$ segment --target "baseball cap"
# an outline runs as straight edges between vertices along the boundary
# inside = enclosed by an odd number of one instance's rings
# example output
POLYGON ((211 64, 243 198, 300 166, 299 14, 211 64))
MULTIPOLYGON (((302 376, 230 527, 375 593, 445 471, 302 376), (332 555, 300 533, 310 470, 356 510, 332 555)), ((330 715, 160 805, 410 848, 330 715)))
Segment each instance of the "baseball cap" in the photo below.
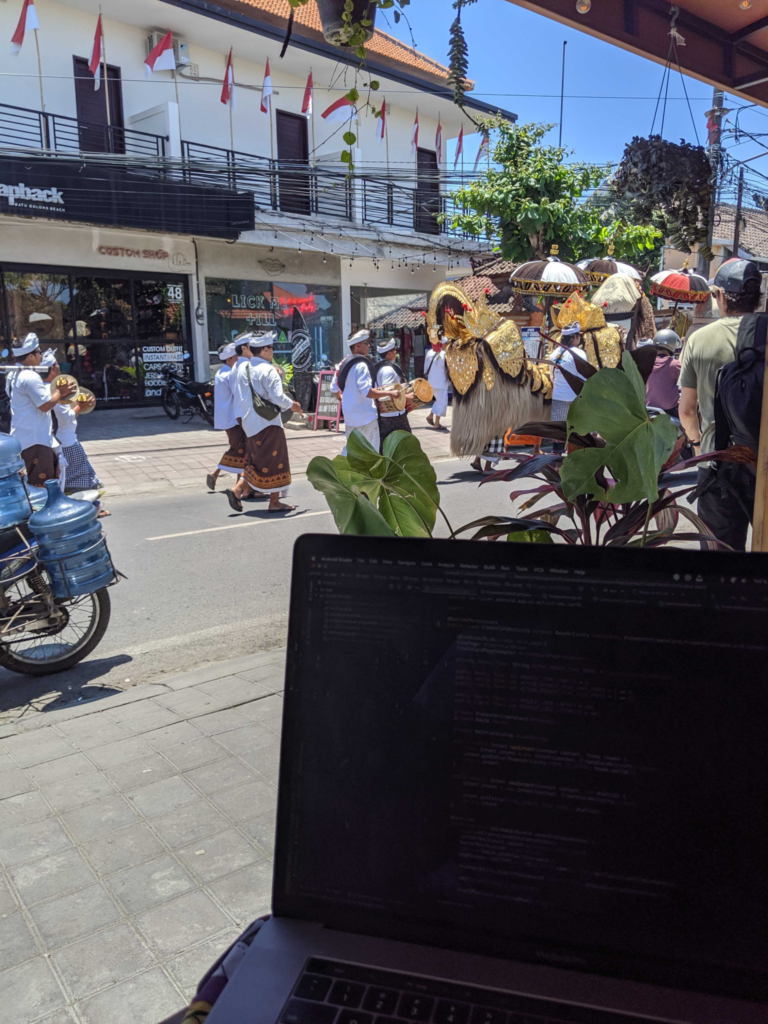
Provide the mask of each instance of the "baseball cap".
POLYGON ((752 261, 732 258, 721 265, 714 278, 714 285, 729 294, 738 294, 744 292, 758 293, 763 279, 756 265, 752 261))

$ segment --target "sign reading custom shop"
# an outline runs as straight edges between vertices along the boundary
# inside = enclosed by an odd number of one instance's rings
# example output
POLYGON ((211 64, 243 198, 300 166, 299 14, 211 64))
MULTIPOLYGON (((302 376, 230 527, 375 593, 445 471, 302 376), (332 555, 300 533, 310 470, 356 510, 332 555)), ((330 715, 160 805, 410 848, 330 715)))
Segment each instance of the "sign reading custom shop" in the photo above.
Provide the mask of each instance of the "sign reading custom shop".
POLYGON ((0 160, 0 213, 149 229, 156 232, 199 235, 235 239, 240 232, 254 229, 254 207, 252 195, 221 188, 211 188, 171 179, 149 169, 141 172, 96 163, 58 159, 24 159, 3 156, 0 160))

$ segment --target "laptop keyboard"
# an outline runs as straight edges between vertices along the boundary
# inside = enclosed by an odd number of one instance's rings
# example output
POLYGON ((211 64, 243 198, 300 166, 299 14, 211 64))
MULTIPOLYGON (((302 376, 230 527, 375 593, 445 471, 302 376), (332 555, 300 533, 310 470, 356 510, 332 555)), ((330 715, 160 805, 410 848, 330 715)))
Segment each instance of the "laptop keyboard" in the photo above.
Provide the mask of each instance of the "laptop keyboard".
POLYGON ((281 1024, 403 1024, 410 1021, 419 1024, 637 1024, 642 1018, 619 1013, 563 1004, 500 992, 317 958, 308 961, 280 1017, 281 1024))

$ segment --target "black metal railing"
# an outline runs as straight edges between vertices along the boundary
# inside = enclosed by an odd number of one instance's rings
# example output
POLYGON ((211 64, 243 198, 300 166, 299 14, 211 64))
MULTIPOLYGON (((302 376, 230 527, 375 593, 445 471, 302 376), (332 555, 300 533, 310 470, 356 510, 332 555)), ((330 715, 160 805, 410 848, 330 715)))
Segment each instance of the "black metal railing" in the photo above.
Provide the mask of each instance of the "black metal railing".
POLYGON ((135 157, 165 157, 167 137, 117 126, 92 124, 80 121, 76 118, 4 104, 0 104, 0 147, 17 148, 27 148, 68 153, 77 152, 118 154, 135 157))

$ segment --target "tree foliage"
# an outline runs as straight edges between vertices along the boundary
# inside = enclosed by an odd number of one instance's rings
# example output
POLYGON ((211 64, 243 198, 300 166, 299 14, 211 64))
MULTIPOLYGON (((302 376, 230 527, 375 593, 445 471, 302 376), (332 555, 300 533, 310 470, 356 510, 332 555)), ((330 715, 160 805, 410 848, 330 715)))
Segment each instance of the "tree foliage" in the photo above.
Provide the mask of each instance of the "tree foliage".
POLYGON ((565 163, 570 151, 558 146, 541 144, 553 126, 538 124, 515 125, 499 116, 479 119, 481 129, 495 134, 491 167, 452 195, 458 212, 448 218, 452 227, 475 237, 500 237, 503 258, 519 262, 548 256, 553 245, 557 243, 561 259, 571 260, 604 255, 609 244, 613 241, 616 257, 636 261, 653 249, 660 232, 647 221, 635 225, 622 216, 613 216, 595 191, 605 187, 610 169, 605 165, 565 163))

